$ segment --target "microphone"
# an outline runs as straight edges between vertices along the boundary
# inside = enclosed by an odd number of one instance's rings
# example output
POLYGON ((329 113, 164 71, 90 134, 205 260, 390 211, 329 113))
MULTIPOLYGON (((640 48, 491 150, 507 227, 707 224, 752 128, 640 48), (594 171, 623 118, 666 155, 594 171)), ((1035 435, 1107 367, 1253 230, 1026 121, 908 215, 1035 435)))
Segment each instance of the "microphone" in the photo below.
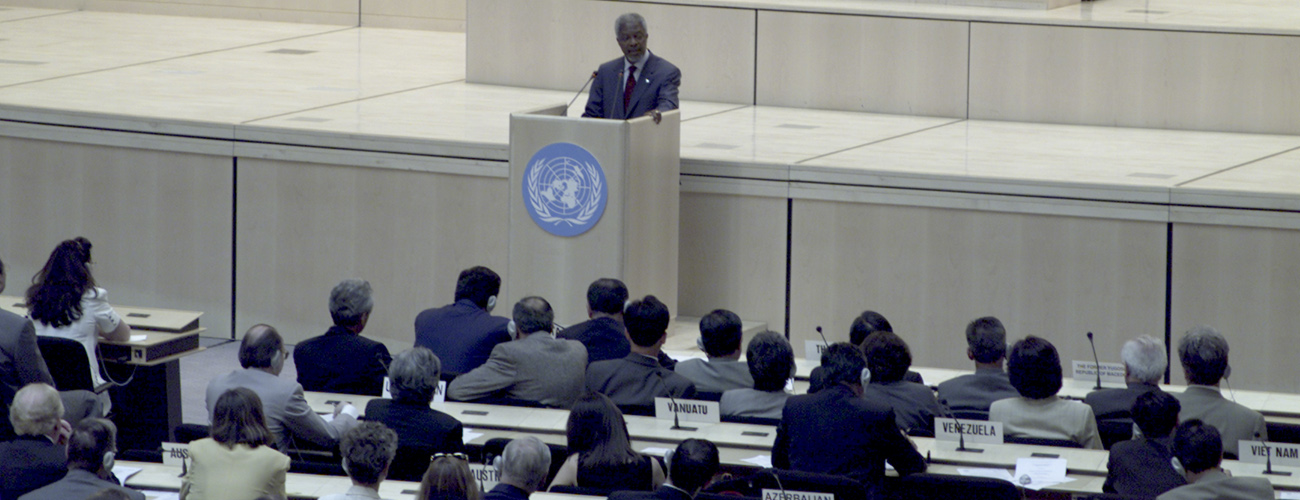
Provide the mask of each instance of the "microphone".
POLYGON ((1090 344, 1094 358, 1096 378, 1096 385, 1093 390, 1098 390, 1102 389, 1099 360, 1095 348, 1094 336, 1092 332, 1087 332, 1087 337, 1090 343, 1090 344))
POLYGON ((818 324, 815 328, 816 331, 822 339, 824 343, 824 348, 829 347, 830 343, 829 342, 824 335, 822 327, 818 324))
POLYGON ((575 95, 562 112, 561 116, 567 116, 567 111, 581 94, 594 79, 599 72, 593 71, 590 77, 586 82, 575 95))
POLYGON ((670 400, 674 421, 674 425, 670 428, 671 430, 692 431, 696 431, 698 428, 690 427, 685 427, 681 426, 679 416, 677 409, 678 405, 669 388, 665 377, 658 369, 653 372, 659 377, 665 388, 665 394, 670 400))
MULTIPOLYGON (((1266 468, 1263 474, 1269 475, 1290 476, 1292 472, 1280 471, 1274 471, 1271 462, 1271 447, 1268 446, 1266 442, 1261 441, 1266 455, 1266 468)), ((1257 431, 1254 435, 1256 440, 1260 440, 1260 435, 1257 431)))
POLYGON ((960 420, 954 419, 955 424, 959 435, 959 445, 955 451, 964 452, 981 453, 985 450, 974 448, 966 448, 964 441, 964 436, 963 425, 960 420))

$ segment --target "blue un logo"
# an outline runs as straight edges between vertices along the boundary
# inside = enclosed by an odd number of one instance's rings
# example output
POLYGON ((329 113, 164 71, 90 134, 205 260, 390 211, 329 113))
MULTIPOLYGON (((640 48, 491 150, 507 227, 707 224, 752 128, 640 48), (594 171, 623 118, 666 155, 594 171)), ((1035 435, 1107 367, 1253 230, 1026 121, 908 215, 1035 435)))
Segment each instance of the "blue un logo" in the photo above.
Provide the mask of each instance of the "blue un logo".
POLYGON ((607 199, 605 176, 599 163, 589 151, 575 144, 559 142, 543 147, 532 157, 525 171, 522 187, 525 205, 531 217, 542 229, 556 236, 569 237, 580 235, 591 229, 601 219, 607 199))

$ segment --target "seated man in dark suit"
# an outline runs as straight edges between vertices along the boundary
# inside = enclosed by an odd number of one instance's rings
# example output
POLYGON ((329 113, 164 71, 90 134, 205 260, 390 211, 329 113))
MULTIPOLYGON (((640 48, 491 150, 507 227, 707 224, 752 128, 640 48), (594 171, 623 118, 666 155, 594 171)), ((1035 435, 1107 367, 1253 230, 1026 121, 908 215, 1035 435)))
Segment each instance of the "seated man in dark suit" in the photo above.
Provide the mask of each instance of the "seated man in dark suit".
POLYGON ((720 393, 733 389, 750 388, 754 382, 746 364, 739 361, 743 335, 743 326, 740 318, 733 312, 723 309, 718 309, 701 318, 699 325, 700 329, 700 336, 698 343, 708 356, 707 360, 703 359, 691 359, 680 362, 674 367, 674 371, 692 381, 700 392, 720 393))
POLYGON ((880 495, 886 460, 902 475, 925 471, 926 464, 909 439, 898 429, 893 412, 886 404, 861 398, 862 389, 871 377, 864 358, 857 347, 841 343, 829 346, 821 355, 821 365, 826 371, 827 387, 818 393, 791 397, 786 404, 772 451, 772 463, 777 468, 825 474, 844 475, 862 482, 873 499, 880 495))
POLYGON ((939 384, 937 388, 939 401, 953 412, 982 412, 985 419, 993 401, 1019 396, 1003 366, 1006 355, 1006 334, 1004 326, 997 318, 989 316, 976 319, 967 325, 966 338, 968 346, 967 356, 975 362, 975 373, 959 376, 939 384))
POLYGON ((649 52, 647 46, 648 32, 644 18, 638 14, 628 13, 617 18, 615 24, 616 39, 624 56, 603 64, 598 69, 583 116, 623 120, 644 116, 652 116, 657 124, 660 112, 678 109, 678 89, 681 79, 681 72, 676 66, 649 52))
POLYGON ((24 494, 52 483, 64 477, 66 473, 66 444, 71 431, 70 423, 62 419, 64 409, 58 393, 52 386, 42 383, 34 383, 24 387, 17 392, 9 409, 9 419, 17 436, 13 441, 0 443, 0 500, 15 500, 24 494))
POLYGON ((1103 389, 1089 393, 1085 399, 1085 403, 1092 407, 1096 420, 1131 420, 1131 409, 1139 396, 1149 392, 1160 392, 1158 385, 1162 379, 1166 369, 1168 360, 1162 343, 1149 335, 1143 335, 1124 344, 1121 354, 1125 369, 1127 387, 1123 389, 1103 389))
POLYGON ((696 396, 696 388, 689 380, 660 365, 658 357, 666 337, 670 318, 668 307, 651 295, 627 305, 624 315, 627 331, 632 344, 631 353, 624 358, 597 362, 589 365, 586 374, 586 386, 588 390, 603 393, 622 409, 630 409, 642 413, 653 407, 655 397, 668 397, 690 399, 696 396))
POLYGON ((386 367, 392 359, 385 344, 361 336, 373 308, 372 289, 366 280, 348 279, 338 284, 332 291, 330 297, 330 311, 334 325, 326 334, 303 341, 293 352, 298 381, 306 391, 312 391, 381 396, 386 367))
MULTIPOLYGON (((877 332, 893 332, 892 325, 882 314, 867 309, 857 317, 851 324, 849 338, 852 345, 861 347, 868 337, 877 332)), ((810 382, 808 393, 814 393, 819 391, 826 385, 823 370, 819 367, 815 367, 810 374, 810 382)), ((904 375, 905 381, 923 384, 923 379, 920 374, 909 370, 904 375)))
POLYGON ((1264 418, 1260 413, 1223 397, 1219 389, 1219 383, 1230 375, 1228 343, 1222 334, 1209 326, 1199 326, 1185 333, 1179 344, 1179 355, 1188 384, 1184 391, 1175 395, 1181 404, 1180 421, 1198 419, 1209 425, 1214 426, 1222 438, 1224 451, 1236 455, 1241 440, 1268 441, 1268 433, 1264 418))
POLYGON ((872 375, 870 383, 863 388, 863 398, 885 403, 893 409, 899 428, 909 433, 934 436, 934 417, 947 417, 947 412, 938 402, 932 390, 924 385, 903 380, 904 375, 911 363, 911 355, 908 346, 902 339, 892 332, 877 332, 864 341, 862 348, 872 375))
POLYGON ((105 489, 112 489, 124 494, 131 500, 145 500, 145 496, 139 491, 122 487, 110 478, 116 452, 116 428, 112 422, 102 419, 90 418, 82 421, 74 428, 68 439, 67 454, 67 473, 62 479, 22 496, 20 500, 65 500, 89 498, 105 489))
POLYGON ((626 357, 630 351, 630 344, 625 333, 623 322, 623 308, 627 302, 629 295, 626 285, 619 280, 610 278, 601 278, 590 284, 587 294, 589 320, 566 328, 557 335, 561 338, 575 340, 583 344, 588 354, 588 363, 626 357))
POLYGON ((1176 425, 1180 406, 1176 398, 1162 391, 1151 391, 1142 394, 1138 397, 1130 413, 1142 432, 1142 437, 1117 443, 1111 449, 1107 466, 1108 474, 1103 487, 1103 492, 1138 497, 1154 497, 1174 488, 1187 484, 1186 479, 1171 466, 1172 431, 1176 425))
POLYGON ((397 354, 389 368, 390 388, 393 399, 373 399, 366 405, 365 419, 382 423, 397 433, 399 448, 388 477, 397 480, 419 480, 428 467, 430 456, 435 453, 465 453, 462 424, 455 418, 429 407, 439 383, 439 359, 430 351, 421 346, 397 354))
POLYGON ((443 377, 448 379, 469 371, 485 363, 496 345, 511 340, 507 329, 508 319, 490 315, 490 311, 495 307, 502 279, 489 268, 478 266, 461 272, 457 283, 454 303, 440 308, 428 309, 420 313, 415 320, 415 345, 429 349, 438 357, 442 364, 443 377))
POLYGON ((719 469, 719 453, 717 447, 710 441, 691 438, 681 442, 671 454, 666 457, 668 469, 668 481, 653 492, 629 491, 616 491, 609 495, 609 500, 688 500, 694 498, 712 479, 719 469))
POLYGON ((500 477, 499 483, 483 496, 483 500, 525 500, 533 493, 545 487, 551 464, 551 454, 548 446, 535 437, 528 436, 510 441, 505 447, 500 458, 498 470, 500 477))
POLYGON ((1270 481, 1260 477, 1231 477, 1221 467, 1224 440, 1216 428, 1197 419, 1191 419, 1178 425, 1174 433, 1173 443, 1174 467, 1180 470, 1189 484, 1175 488, 1157 497, 1157 500, 1269 500, 1275 497, 1270 481))

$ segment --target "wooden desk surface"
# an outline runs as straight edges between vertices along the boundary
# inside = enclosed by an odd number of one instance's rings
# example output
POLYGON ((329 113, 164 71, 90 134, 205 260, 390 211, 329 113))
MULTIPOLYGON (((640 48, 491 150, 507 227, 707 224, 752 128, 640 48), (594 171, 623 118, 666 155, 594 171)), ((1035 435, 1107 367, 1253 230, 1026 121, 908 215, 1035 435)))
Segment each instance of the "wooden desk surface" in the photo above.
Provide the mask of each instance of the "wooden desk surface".
MULTIPOLYGON (((204 312, 139 307, 121 306, 113 305, 115 311, 134 329, 177 333, 190 331, 198 326, 198 321, 204 312)), ((0 308, 21 316, 26 316, 27 312, 24 298, 14 296, 0 295, 0 308)))

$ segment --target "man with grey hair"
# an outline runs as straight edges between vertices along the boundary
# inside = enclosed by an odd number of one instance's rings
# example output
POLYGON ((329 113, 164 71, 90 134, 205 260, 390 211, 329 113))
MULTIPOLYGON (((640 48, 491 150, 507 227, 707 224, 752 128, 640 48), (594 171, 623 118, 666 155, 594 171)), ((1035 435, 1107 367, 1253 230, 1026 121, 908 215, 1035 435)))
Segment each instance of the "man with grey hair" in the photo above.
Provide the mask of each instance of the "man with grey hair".
POLYGON ((308 391, 378 396, 382 394, 383 377, 392 358, 384 344, 361 336, 373 308, 372 287, 366 280, 348 279, 339 283, 331 292, 329 307, 334 325, 323 335, 305 340, 296 347, 294 354, 298 382, 308 391))
POLYGON ((1222 397, 1219 388, 1220 381, 1229 377, 1231 371, 1228 358, 1229 348, 1225 337, 1211 326, 1198 326, 1185 333, 1179 344, 1179 354, 1188 385, 1183 392, 1175 395, 1181 405, 1179 420, 1183 422, 1193 419, 1198 419, 1218 430, 1222 438, 1223 452, 1237 456, 1239 441, 1248 440, 1266 441, 1268 437, 1266 425, 1262 414, 1222 397))
POLYGON ((616 40, 624 56, 601 65, 596 72, 583 117, 591 117, 624 120, 650 115, 657 124, 660 120, 660 113, 678 108, 678 89, 681 79, 681 71, 671 63, 649 52, 647 47, 648 33, 645 20, 640 14, 628 13, 616 18, 615 27, 616 40))
POLYGON ((322 496, 319 500, 368 500, 379 499, 379 486, 386 477, 398 447, 398 437, 393 431, 380 423, 368 421, 361 423, 344 434, 340 443, 343 467, 353 484, 346 493, 322 496))
POLYGON ((373 399, 367 405, 365 411, 367 420, 382 423, 397 433, 399 444, 398 453, 389 474, 390 479, 419 481, 429 464, 429 457, 434 453, 464 453, 463 425, 454 418, 429 406, 439 386, 441 366, 440 359, 427 348, 417 347, 397 354, 388 370, 392 399, 373 399))
POLYGON ((1101 389, 1088 394, 1085 399, 1085 403, 1092 407, 1096 420, 1118 420, 1131 422, 1131 410, 1138 397, 1148 392, 1160 391, 1159 385, 1167 368, 1167 358, 1163 344, 1150 335, 1142 335, 1125 343, 1121 351, 1121 357, 1125 366, 1126 389, 1101 389))
POLYGON ((549 448, 533 435, 513 440, 505 446, 498 463, 500 478, 499 484, 485 495, 482 500, 526 500, 532 493, 544 489, 551 464, 551 454, 549 448))
POLYGON ((965 335, 968 346, 967 356, 975 363, 975 373, 956 377, 939 384, 937 396, 940 403, 960 417, 969 417, 978 414, 987 414, 992 403, 997 400, 1019 396, 1003 366, 1006 356, 1006 329, 997 317, 987 316, 972 320, 967 326, 965 335))
POLYGON ((584 390, 587 352, 581 341, 552 338, 554 314, 550 304, 543 298, 534 296, 521 299, 513 308, 512 332, 516 340, 496 345, 486 363, 454 379, 449 386, 448 397, 464 401, 504 398, 559 408, 570 408, 584 390))
POLYGON ((17 392, 9 409, 9 419, 17 435, 14 440, 0 444, 0 499, 11 500, 63 478, 66 473, 66 444, 72 428, 68 422, 62 419, 64 410, 59 394, 52 386, 42 383, 33 383, 24 387, 17 392))

